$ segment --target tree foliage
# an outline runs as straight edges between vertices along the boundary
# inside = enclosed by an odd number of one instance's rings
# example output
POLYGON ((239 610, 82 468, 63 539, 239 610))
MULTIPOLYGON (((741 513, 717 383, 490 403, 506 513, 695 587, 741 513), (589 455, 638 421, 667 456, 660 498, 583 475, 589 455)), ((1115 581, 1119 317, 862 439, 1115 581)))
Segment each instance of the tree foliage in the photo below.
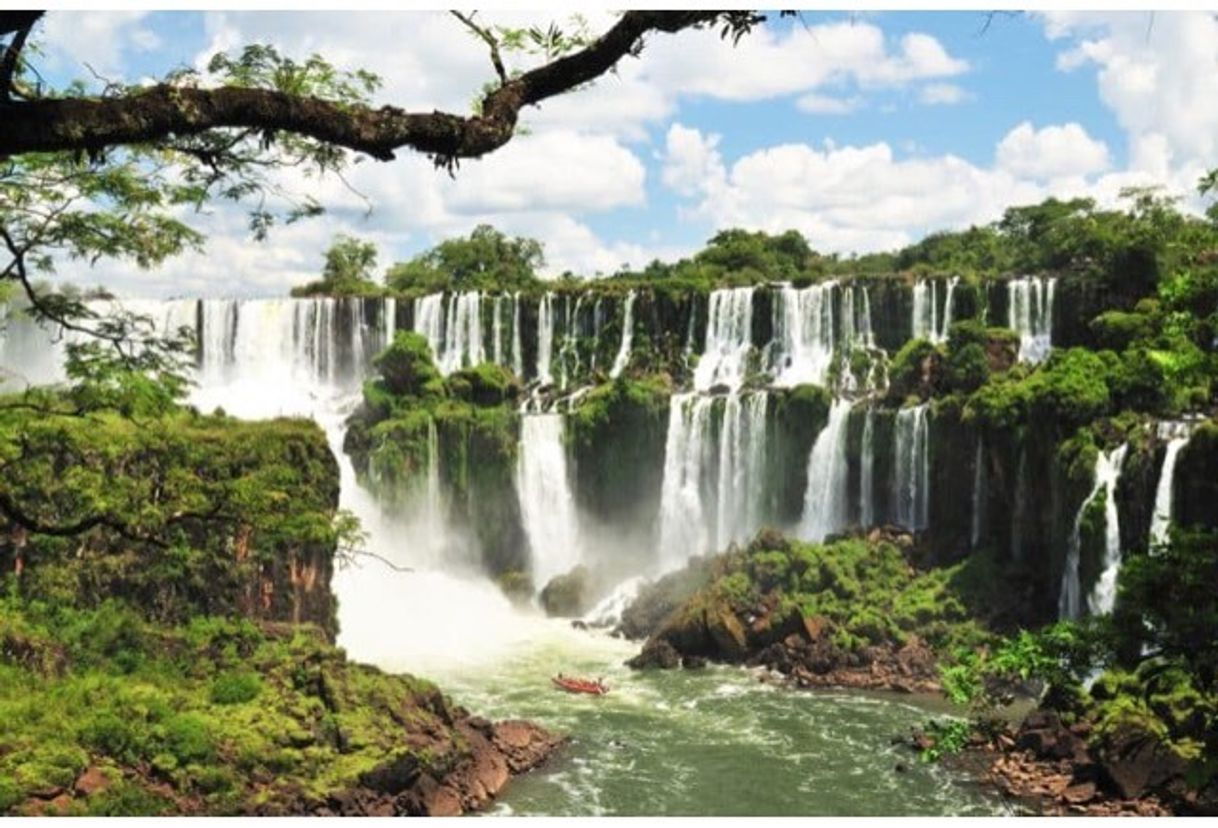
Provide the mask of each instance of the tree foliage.
POLYGON ((479 225, 467 236, 447 240, 408 261, 393 265, 386 275, 386 284, 392 291, 425 293, 446 290, 516 290, 533 286, 537 283, 537 271, 545 265, 544 252, 540 242, 529 238, 511 237, 488 225, 479 225))

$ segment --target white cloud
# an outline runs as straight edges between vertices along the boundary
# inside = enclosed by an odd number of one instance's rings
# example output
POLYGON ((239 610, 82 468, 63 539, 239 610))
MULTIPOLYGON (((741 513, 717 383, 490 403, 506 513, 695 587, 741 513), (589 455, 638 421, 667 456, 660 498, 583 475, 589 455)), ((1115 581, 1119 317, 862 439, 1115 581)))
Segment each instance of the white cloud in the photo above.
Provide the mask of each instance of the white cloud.
POLYGON ((725 172, 718 149, 719 135, 704 135, 700 130, 688 128, 679 123, 674 123, 667 133, 665 150, 662 156, 663 165, 662 178, 665 185, 684 196, 691 196, 712 188, 724 180, 725 172))
POLYGON ((62 11, 50 11, 40 25, 39 36, 46 47, 49 59, 54 67, 63 70, 71 77, 97 82, 89 72, 89 66, 100 76, 116 81, 124 79, 122 68, 124 57, 128 54, 155 50, 161 46, 161 39, 145 25, 149 11, 90 11, 85 13, 62 11))
POLYGON ((526 210, 599 211, 643 203, 645 170, 638 158, 609 135, 597 136, 563 130, 553 130, 516 138, 503 148, 478 161, 463 163, 455 180, 445 187, 449 195, 445 203, 456 212, 518 211, 526 210))
POLYGON ((863 103, 862 97, 854 96, 846 98, 841 98, 815 93, 809 93, 800 97, 796 102, 796 107, 802 111, 817 114, 846 114, 854 111, 861 107, 863 103))
POLYGON ((1089 175, 1108 169, 1110 162, 1108 148, 1102 141, 1092 139, 1079 123, 1047 126, 1038 130, 1028 121, 1024 121, 1011 130, 999 143, 996 150, 996 165, 1015 176, 1040 180, 1089 175))
POLYGON ((918 98, 921 103, 928 105, 954 105, 967 100, 968 94, 963 88, 957 85, 948 83, 932 83, 925 86, 919 91, 918 98))
POLYGON ((1056 12, 1043 14, 1047 36, 1065 41, 1065 50, 1058 56, 1058 68, 1067 71, 1094 66, 1100 95, 1128 135, 1131 169, 1159 175, 1169 172, 1175 182, 1187 183, 1218 156, 1218 22, 1212 12, 1140 12, 1136 13, 1056 12))

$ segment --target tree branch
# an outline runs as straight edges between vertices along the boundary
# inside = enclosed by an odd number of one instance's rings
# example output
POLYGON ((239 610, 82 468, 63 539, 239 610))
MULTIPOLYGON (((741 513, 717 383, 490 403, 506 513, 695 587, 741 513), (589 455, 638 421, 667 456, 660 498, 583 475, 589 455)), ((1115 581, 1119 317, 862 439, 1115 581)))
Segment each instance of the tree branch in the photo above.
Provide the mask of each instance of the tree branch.
POLYGON ((498 40, 486 29, 476 24, 473 19, 475 11, 468 16, 452 9, 450 13, 465 25, 489 46, 491 61, 502 84, 507 84, 508 76, 500 54, 498 40))
POLYGON ((485 96, 479 115, 464 116, 443 112, 409 112, 393 107, 344 106, 314 97, 295 96, 272 90, 230 87, 202 89, 160 84, 125 96, 110 98, 65 98, 0 102, 0 157, 21 153, 73 150, 99 151, 109 146, 153 142, 175 136, 195 135, 219 128, 254 128, 267 131, 287 131, 366 154, 380 160, 392 160, 396 149, 408 148, 430 155, 438 165, 451 168, 458 158, 478 158, 506 144, 512 137, 521 109, 573 89, 609 71, 624 56, 636 54, 646 33, 671 33, 724 20, 734 33, 741 31, 742 12, 704 11, 628 11, 603 35, 584 48, 511 79, 485 96))
POLYGON ((17 30, 6 48, 2 58, 0 58, 0 100, 11 100, 13 83, 20 60, 20 56, 32 27, 32 23, 17 30))

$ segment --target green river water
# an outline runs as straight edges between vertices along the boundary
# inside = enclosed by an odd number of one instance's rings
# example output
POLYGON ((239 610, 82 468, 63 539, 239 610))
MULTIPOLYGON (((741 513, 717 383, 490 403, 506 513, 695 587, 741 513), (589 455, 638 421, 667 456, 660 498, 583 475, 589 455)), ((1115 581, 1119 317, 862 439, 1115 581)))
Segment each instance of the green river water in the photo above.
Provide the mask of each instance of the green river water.
POLYGON ((393 576, 380 571, 340 577, 343 629, 340 641, 356 658, 431 678, 464 707, 490 718, 526 718, 570 736, 571 742, 543 768, 512 781, 491 814, 564 815, 988 815, 1005 813, 1000 799, 977 783, 941 766, 922 764, 908 749, 890 744, 892 738, 946 710, 941 700, 852 691, 794 691, 763 684, 749 671, 736 668, 635 672, 622 665, 639 646, 601 633, 573 630, 569 623, 513 610, 493 586, 466 582, 438 573, 393 576), (549 677, 558 672, 604 678, 613 690, 605 698, 568 694, 551 686, 549 677))

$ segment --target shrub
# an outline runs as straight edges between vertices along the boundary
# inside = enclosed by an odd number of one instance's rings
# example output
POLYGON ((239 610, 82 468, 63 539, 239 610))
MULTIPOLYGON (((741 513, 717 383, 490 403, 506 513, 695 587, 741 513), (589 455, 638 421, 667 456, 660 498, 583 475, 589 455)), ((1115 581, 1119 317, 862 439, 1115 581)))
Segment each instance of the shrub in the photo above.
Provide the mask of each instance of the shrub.
POLYGON ((262 690, 261 678, 252 672, 231 672, 219 675, 213 681, 210 696, 213 703, 221 705, 241 704, 254 700, 262 690))

